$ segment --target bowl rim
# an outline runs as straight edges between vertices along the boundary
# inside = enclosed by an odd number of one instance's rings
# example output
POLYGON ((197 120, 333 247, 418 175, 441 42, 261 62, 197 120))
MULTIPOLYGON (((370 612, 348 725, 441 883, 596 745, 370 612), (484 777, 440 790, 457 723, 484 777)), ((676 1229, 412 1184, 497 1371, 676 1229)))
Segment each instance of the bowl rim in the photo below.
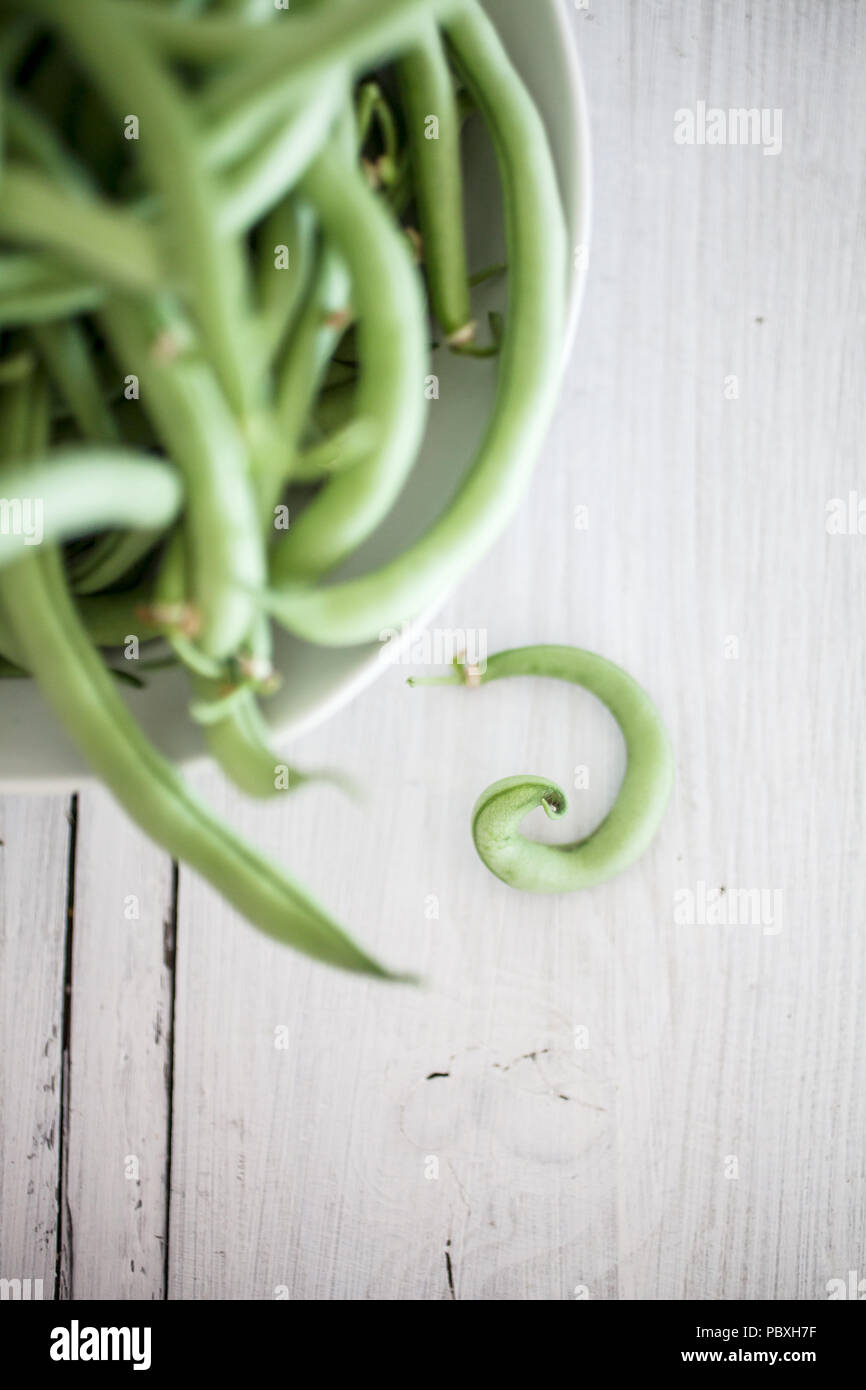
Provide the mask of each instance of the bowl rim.
MULTIPOLYGON (((573 18, 568 0, 551 0, 550 10, 558 35, 567 73, 567 116, 574 138, 562 167, 556 167, 561 194, 568 188, 574 200, 572 216, 566 203, 567 230, 575 248, 585 246, 589 253, 592 218, 592 162, 588 107, 573 18)), ((378 644, 350 673, 335 682, 329 692, 308 711, 271 728, 275 746, 282 749, 324 723, 364 691, 418 639, 454 591, 451 586, 386 644, 378 644)), ((72 794, 99 781, 87 771, 75 776, 34 773, 26 777, 0 777, 0 795, 72 794)), ((572 351, 584 296, 588 257, 573 257, 560 370, 562 374, 572 351)), ((175 765, 186 774, 195 775, 215 766, 207 750, 200 750, 177 759, 175 765)))

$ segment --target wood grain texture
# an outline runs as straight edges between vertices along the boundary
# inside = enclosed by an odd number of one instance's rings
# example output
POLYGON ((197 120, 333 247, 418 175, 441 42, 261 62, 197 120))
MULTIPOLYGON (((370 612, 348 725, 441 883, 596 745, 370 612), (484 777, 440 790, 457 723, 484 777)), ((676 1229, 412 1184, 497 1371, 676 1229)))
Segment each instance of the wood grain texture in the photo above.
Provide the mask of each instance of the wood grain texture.
POLYGON ((163 1297, 167 1204, 167 1164, 170 1100, 173 985, 173 874, 171 860, 139 834, 104 790, 91 787, 79 797, 71 964, 70 1057, 66 1112, 65 1218, 62 1245, 64 1282, 61 1297, 146 1299, 163 1297))
POLYGON ((0 1026, 0 1279, 30 1281, 30 1297, 54 1297, 57 1244, 59 1171, 62 1153, 61 1094, 63 1082, 63 1018, 67 867, 69 832, 68 798, 0 798, 0 1026))
MULTIPOLYGON (((446 605, 434 627, 485 632, 490 647, 570 641, 617 659, 651 690, 669 722, 679 765, 674 803, 652 852, 618 881, 567 899, 526 898, 493 880, 474 856, 467 822, 475 796, 492 779, 524 770, 553 775, 572 793, 568 821, 536 828, 548 839, 586 831, 610 803, 622 770, 622 743, 604 712, 578 690, 522 680, 473 691, 407 689, 399 666, 291 753, 296 763, 341 765, 367 787, 362 806, 316 786, 273 808, 246 803, 210 775, 203 786, 220 811, 298 873, 384 959, 424 973, 424 990, 359 983, 298 958, 256 935, 185 870, 179 881, 167 1296, 186 1299, 824 1299, 828 1280, 866 1269, 863 864, 866 534, 828 534, 826 504, 862 487, 866 213, 866 8, 852 3, 592 3, 574 14, 593 119, 595 220, 586 305, 560 405, 532 491, 507 536, 446 605), (783 149, 675 144, 674 112, 697 104, 782 109, 783 149), (730 920, 746 893, 755 915, 751 925, 730 920), (680 920, 690 892, 696 920, 680 920)), ((84 797, 76 882, 89 903, 89 958, 75 936, 68 1186, 78 1204, 74 1266, 91 1290, 124 1253, 148 1268, 147 1284, 124 1280, 123 1297, 160 1295, 150 1274, 159 1221, 130 1225, 115 1167, 120 1149, 157 1156, 164 1132, 163 1045, 153 1038, 169 984, 159 956, 167 876, 128 828, 84 797), (140 873, 149 908, 138 945, 116 930, 116 897, 140 873), (122 1043, 129 1066, 107 1075, 96 1060, 122 1043), (107 1141, 98 1137, 100 1078, 111 1095, 107 1141), (121 1012, 98 1009, 109 986, 121 1012), (111 1192, 104 1222, 94 1194, 111 1192)), ((13 916, 25 883, 64 873, 50 808, 37 803, 18 830, 13 916)), ((29 958, 10 994, 34 1039, 49 1035, 60 956, 29 958)), ((11 1065, 6 1042, 3 1113, 32 1115, 39 1067, 11 1065)), ((145 1212, 158 1211, 158 1186, 151 1166, 145 1212)))

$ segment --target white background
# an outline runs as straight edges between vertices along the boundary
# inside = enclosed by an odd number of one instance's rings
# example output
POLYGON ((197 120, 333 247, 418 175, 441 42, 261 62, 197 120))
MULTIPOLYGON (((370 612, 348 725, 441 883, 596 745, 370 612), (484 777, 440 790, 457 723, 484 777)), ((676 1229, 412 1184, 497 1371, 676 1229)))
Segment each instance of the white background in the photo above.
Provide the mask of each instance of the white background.
POLYGON ((572 785, 575 766, 590 767, 591 790, 574 792, 564 836, 587 831, 609 803, 622 768, 618 734, 589 696, 570 688, 519 680, 476 692, 409 690, 398 667, 294 751, 297 762, 344 766, 368 788, 362 808, 321 787, 265 811, 208 784, 218 808, 298 872, 378 955, 427 976, 426 990, 370 985, 308 963, 249 930, 188 872, 180 872, 176 962, 171 952, 172 870, 97 789, 79 796, 71 935, 67 938, 68 801, 18 798, 0 801, 0 1276, 41 1278, 65 1297, 216 1298, 569 1299, 826 1297, 827 1280, 866 1273, 863 864, 866 536, 826 534, 826 501, 866 486, 864 471, 864 200, 866 7, 841 0, 716 4, 597 1, 574 16, 592 112, 596 203, 589 285, 578 340, 531 494, 508 533, 441 612, 439 627, 486 629, 491 650, 547 640, 589 646, 624 664, 655 696, 671 728, 679 769, 674 801, 656 844, 640 864, 612 884, 559 900, 523 897, 497 883, 474 856, 467 823, 474 797, 493 778, 530 770, 572 785), (783 149, 675 146, 673 111, 697 103, 783 109, 783 149), (674 893, 702 882, 712 888, 782 890, 781 927, 675 925, 674 893), (64 978, 71 980, 65 1083, 62 1089, 64 978), (139 895, 141 921, 123 919, 127 895, 139 895), (575 529, 576 507, 588 507, 589 530, 575 529))

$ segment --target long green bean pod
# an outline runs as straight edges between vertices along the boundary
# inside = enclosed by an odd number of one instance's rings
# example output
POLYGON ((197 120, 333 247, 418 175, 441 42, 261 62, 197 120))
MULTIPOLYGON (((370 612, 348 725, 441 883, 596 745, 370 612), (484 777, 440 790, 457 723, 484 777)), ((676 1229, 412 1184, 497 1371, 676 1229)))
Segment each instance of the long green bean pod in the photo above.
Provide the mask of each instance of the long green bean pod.
POLYGON ((435 21, 431 18, 423 26, 423 36, 398 64, 400 89, 406 116, 410 156, 423 242, 423 259, 432 307, 450 342, 460 346, 472 338, 473 332, 463 220, 463 195, 460 156, 460 120, 451 73, 435 21))
POLYGON ((287 481, 298 479, 298 449, 305 424, 332 353, 342 333, 341 324, 348 308, 351 285, 345 264, 331 247, 322 247, 318 254, 294 326, 275 369, 276 385, 275 417, 281 448, 263 461, 256 474, 260 511, 265 525, 273 529, 274 511, 287 481))
POLYGON ((185 522, 191 557, 191 595, 201 614, 201 647, 216 659, 230 654, 241 644, 255 617, 254 592, 262 584, 265 560, 246 446, 208 362, 183 343, 184 322, 168 303, 161 316, 129 299, 112 299, 103 312, 103 323, 126 373, 139 375, 143 389, 142 404, 152 417, 188 484, 185 522), (165 326, 161 334, 157 326, 161 321, 165 326))
POLYGON ((244 279, 239 245, 219 232, 217 197, 212 180, 201 159, 194 115, 167 71, 152 55, 149 45, 128 18, 127 8, 101 0, 78 0, 71 6, 64 0, 27 0, 28 6, 62 32, 121 121, 131 112, 139 118, 141 160, 154 187, 163 196, 167 239, 173 261, 191 294, 202 333, 232 405, 244 415, 253 408, 246 335, 243 330, 244 279))
MULTIPOLYGON (((103 396, 101 384, 80 324, 70 321, 35 326, 30 330, 50 377, 85 437, 102 442, 117 442, 118 430, 103 396)), ((69 568, 74 589, 78 593, 96 592, 118 581, 152 549, 161 534, 160 530, 135 528, 125 532, 103 534, 89 549, 71 560, 69 568)))
POLYGON ((66 316, 91 312, 108 297, 108 287, 93 282, 72 271, 62 269, 42 255, 28 252, 0 253, 0 328, 49 322, 66 316))
POLYGON ((489 657, 484 672, 459 668, 449 676, 409 680, 414 686, 459 685, 481 685, 510 676, 539 676, 558 679, 582 686, 600 699, 617 721, 625 739, 628 766, 612 810, 589 836, 572 844, 553 846, 526 839, 519 830, 525 817, 540 806, 550 818, 560 818, 568 808, 565 794, 555 782, 534 775, 512 776, 493 783, 479 796, 471 816, 472 835, 478 854, 490 871, 512 887, 535 893, 561 893, 594 886, 623 871, 645 852, 658 830, 672 791, 674 768, 671 745, 659 712, 642 687, 616 664, 598 655, 574 647, 549 645, 514 649, 489 657))
POLYGON ((411 45, 423 22, 432 14, 440 18, 456 11, 464 0, 364 0, 363 5, 351 0, 319 6, 307 13, 275 12, 266 24, 252 24, 243 19, 217 15, 191 19, 167 9, 159 9, 136 0, 125 0, 123 11, 140 36, 152 42, 161 52, 188 62, 206 65, 236 58, 245 62, 236 81, 226 75, 220 79, 223 93, 246 94, 279 75, 313 85, 320 74, 345 60, 358 70, 375 68, 380 62, 411 45))
POLYGON ((412 465, 423 434, 426 333, 420 283, 406 242, 361 176, 333 150, 322 150, 299 184, 349 270, 362 365, 357 404, 362 439, 362 457, 340 459, 338 441, 335 457, 346 470, 326 483, 273 550, 272 575, 276 579, 319 577, 351 553, 372 531, 390 507, 412 465))
POLYGON ((510 274, 508 312, 500 358, 495 405, 478 456, 451 503, 423 537, 381 568, 341 583, 320 587, 282 584, 263 600, 271 612, 293 632, 321 645, 344 645, 376 639, 384 628, 401 626, 440 596, 500 534, 521 499, 551 415, 561 369, 567 252, 556 179, 544 126, 489 20, 474 0, 465 0, 465 9, 445 26, 457 61, 492 134, 505 192, 506 228, 510 274))
POLYGON ((25 661, 59 721, 95 771, 135 822, 156 842, 208 880, 248 920, 270 936, 329 964, 387 979, 387 971, 354 943, 311 895, 222 824, 191 791, 177 772, 150 744, 119 695, 103 663, 86 636, 65 588, 56 552, 30 556, 0 574, 0 603, 13 627, 25 661))
POLYGON ((7 565, 31 548, 47 542, 60 542, 96 531, 119 526, 166 527, 176 518, 181 502, 183 485, 175 469, 160 460, 125 449, 89 448, 53 449, 50 454, 20 465, 4 464, 0 469, 0 505, 13 521, 20 515, 24 524, 0 526, 0 566, 7 565))
MULTIPOLYGON (((248 796, 263 799, 291 793, 312 782, 329 782, 345 790, 352 788, 349 780, 330 770, 305 771, 287 763, 271 744, 271 732, 262 713, 253 688, 240 688, 227 698, 232 701, 223 718, 218 716, 204 726, 208 750, 234 784, 248 796)), ((268 661, 270 655, 269 633, 264 623, 252 633, 250 660, 268 661)), ((199 678, 196 682, 197 693, 210 709, 217 709, 215 682, 199 678)))
POLYGON ((345 82, 340 74, 326 82, 287 119, 279 121, 266 140, 242 161, 225 173, 219 200, 219 227, 230 235, 245 233, 276 203, 286 190, 294 187, 325 142, 345 95, 345 82))
POLYGON ((116 592, 75 597, 76 610, 91 642, 98 647, 121 646, 131 634, 147 640, 160 636, 160 628, 145 616, 153 601, 152 582, 143 580, 132 588, 116 592))
POLYGON ((262 371, 270 371, 281 348, 297 319, 304 296, 308 289, 316 258, 316 226, 312 210, 291 193, 278 202, 261 224, 255 238, 255 271, 257 298, 257 340, 262 371), (287 262, 284 268, 277 269, 275 262, 278 247, 285 247, 287 262))
POLYGON ((61 261, 68 261, 71 267, 97 273, 102 282, 130 290, 155 290, 165 286, 167 277, 149 228, 130 215, 86 198, 57 189, 52 181, 26 166, 9 162, 4 169, 3 198, 0 204, 0 237, 13 241, 50 248, 61 261))
POLYGON ((118 431, 105 400, 97 371, 80 323, 72 320, 32 326, 31 335, 44 362, 47 373, 85 437, 101 443, 118 441, 118 431))
POLYGON ((6 115, 7 137, 10 149, 24 155, 26 160, 49 173, 63 188, 73 190, 89 189, 90 184, 79 162, 66 147, 54 128, 43 114, 29 102, 11 91, 6 94, 6 115))

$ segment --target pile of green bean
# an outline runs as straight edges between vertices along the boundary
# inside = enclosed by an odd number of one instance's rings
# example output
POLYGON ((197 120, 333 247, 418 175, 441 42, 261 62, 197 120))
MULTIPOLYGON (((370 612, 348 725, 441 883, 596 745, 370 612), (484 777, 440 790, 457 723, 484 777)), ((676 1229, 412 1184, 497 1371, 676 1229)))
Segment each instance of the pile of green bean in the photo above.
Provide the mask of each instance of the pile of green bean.
POLYGON ((192 711, 220 768, 249 795, 272 796, 285 788, 261 706, 279 678, 272 661, 272 623, 323 646, 363 643, 415 616, 460 577, 504 526, 522 493, 553 405, 562 349, 567 251, 555 176, 541 120, 478 0, 183 0, 0 0, 0 500, 0 672, 10 678, 31 675, 95 773, 150 836, 209 880, 249 921, 283 942, 340 967, 388 976, 301 886, 222 826, 144 735, 118 688, 123 678, 173 661, 189 669, 192 711), (332 576, 387 517, 418 455, 424 427, 424 385, 433 351, 498 357, 496 398, 477 455, 441 515, 395 559, 347 581, 332 576), (467 118, 486 122, 502 179, 507 253, 507 314, 478 331, 470 291, 488 268, 467 266, 459 131, 467 118), (13 523, 34 500, 40 505, 40 541, 13 523), (307 502, 286 527, 286 490, 301 486, 307 502), (144 645, 137 664, 122 659, 133 636, 144 645))

